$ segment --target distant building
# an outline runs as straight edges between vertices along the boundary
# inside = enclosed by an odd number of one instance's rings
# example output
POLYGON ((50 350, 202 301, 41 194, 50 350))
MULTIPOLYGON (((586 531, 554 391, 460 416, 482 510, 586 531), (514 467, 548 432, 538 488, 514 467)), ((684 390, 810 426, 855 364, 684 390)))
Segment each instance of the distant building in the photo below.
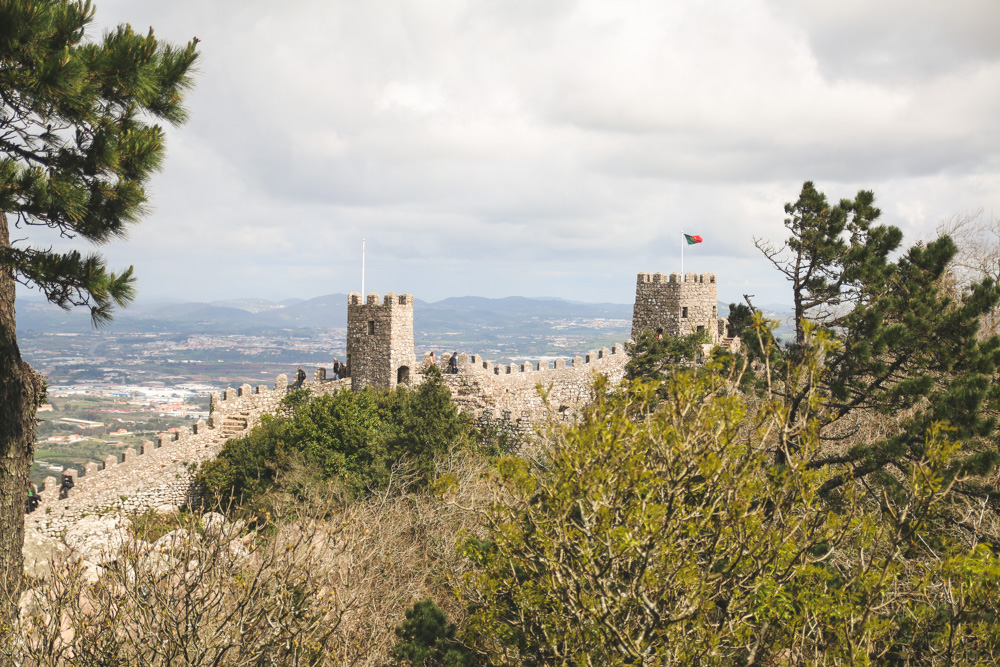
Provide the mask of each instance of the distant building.
POLYGON ((85 439, 84 437, 77 434, 69 434, 71 435, 53 436, 49 437, 45 442, 56 444, 70 444, 78 442, 85 439))
POLYGON ((81 428, 100 428, 105 426, 105 424, 101 422, 80 419, 72 418, 63 418, 56 421, 56 423, 74 426, 81 428))

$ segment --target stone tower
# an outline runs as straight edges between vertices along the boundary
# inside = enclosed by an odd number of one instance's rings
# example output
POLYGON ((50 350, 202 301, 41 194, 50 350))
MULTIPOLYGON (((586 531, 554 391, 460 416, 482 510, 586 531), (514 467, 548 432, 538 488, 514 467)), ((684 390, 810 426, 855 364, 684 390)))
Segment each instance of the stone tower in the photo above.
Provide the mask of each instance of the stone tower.
POLYGON ((360 293, 350 293, 348 301, 347 354, 352 390, 359 391, 365 384, 381 388, 394 388, 399 384, 408 384, 415 369, 413 322, 413 294, 398 294, 386 293, 381 304, 377 293, 367 294, 367 303, 363 303, 360 293))
POLYGON ((651 331, 673 336, 680 336, 704 330, 709 332, 712 343, 718 344, 725 331, 719 332, 726 320, 719 321, 717 309, 717 289, 715 273, 688 273, 683 276, 678 273, 638 273, 633 315, 632 336, 634 341, 643 331, 651 331))

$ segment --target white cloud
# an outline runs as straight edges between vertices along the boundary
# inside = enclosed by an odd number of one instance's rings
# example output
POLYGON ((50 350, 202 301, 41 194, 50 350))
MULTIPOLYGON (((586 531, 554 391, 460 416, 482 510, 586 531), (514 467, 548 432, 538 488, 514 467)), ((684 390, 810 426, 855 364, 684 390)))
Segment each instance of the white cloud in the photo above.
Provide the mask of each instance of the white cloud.
POLYGON ((372 287, 435 299, 463 292, 494 296, 517 293, 625 302, 632 298, 636 271, 677 269, 680 229, 701 233, 707 241, 685 258, 687 270, 715 270, 730 300, 752 292, 764 303, 781 299, 787 288, 753 249, 752 237, 784 238, 782 203, 796 199, 802 180, 813 179, 833 200, 869 188, 878 194, 885 221, 902 227, 910 241, 926 236, 943 217, 978 208, 1000 212, 1000 43, 994 37, 1000 6, 992 0, 888 0, 882 3, 755 0, 736 2, 449 0, 300 1, 295 3, 98 0, 98 21, 154 25, 158 36, 178 43, 198 35, 202 57, 188 125, 169 133, 168 162, 153 184, 155 211, 125 242, 107 248, 114 263, 135 263, 146 294, 182 297, 305 296, 356 289, 359 240, 368 238, 372 287))

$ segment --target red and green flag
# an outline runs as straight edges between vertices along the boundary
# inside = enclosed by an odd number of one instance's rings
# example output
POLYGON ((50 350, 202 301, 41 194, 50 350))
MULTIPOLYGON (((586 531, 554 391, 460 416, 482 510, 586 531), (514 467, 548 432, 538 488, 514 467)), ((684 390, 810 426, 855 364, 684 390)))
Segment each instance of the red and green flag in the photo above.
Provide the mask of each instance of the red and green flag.
POLYGON ((704 242, 703 239, 700 235, 692 235, 684 234, 685 239, 688 245, 692 245, 704 242))

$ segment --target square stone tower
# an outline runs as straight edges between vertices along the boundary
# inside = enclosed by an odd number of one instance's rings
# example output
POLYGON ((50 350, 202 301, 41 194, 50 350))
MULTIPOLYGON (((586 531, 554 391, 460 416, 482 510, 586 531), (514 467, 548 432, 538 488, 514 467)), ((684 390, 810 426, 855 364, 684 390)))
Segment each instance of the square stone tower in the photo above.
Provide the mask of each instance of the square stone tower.
POLYGON ((688 273, 683 276, 678 273, 638 273, 636 295, 634 304, 632 334, 633 341, 645 330, 672 336, 682 336, 704 330, 709 332, 712 343, 718 344, 720 340, 720 324, 718 316, 716 276, 712 273, 688 273))
POLYGON ((367 294, 367 303, 363 303, 360 293, 350 293, 348 301, 347 354, 352 390, 359 391, 365 384, 381 388, 394 388, 399 384, 408 384, 415 369, 415 359, 413 325, 413 294, 397 295, 391 292, 385 294, 381 304, 377 293, 367 294))

